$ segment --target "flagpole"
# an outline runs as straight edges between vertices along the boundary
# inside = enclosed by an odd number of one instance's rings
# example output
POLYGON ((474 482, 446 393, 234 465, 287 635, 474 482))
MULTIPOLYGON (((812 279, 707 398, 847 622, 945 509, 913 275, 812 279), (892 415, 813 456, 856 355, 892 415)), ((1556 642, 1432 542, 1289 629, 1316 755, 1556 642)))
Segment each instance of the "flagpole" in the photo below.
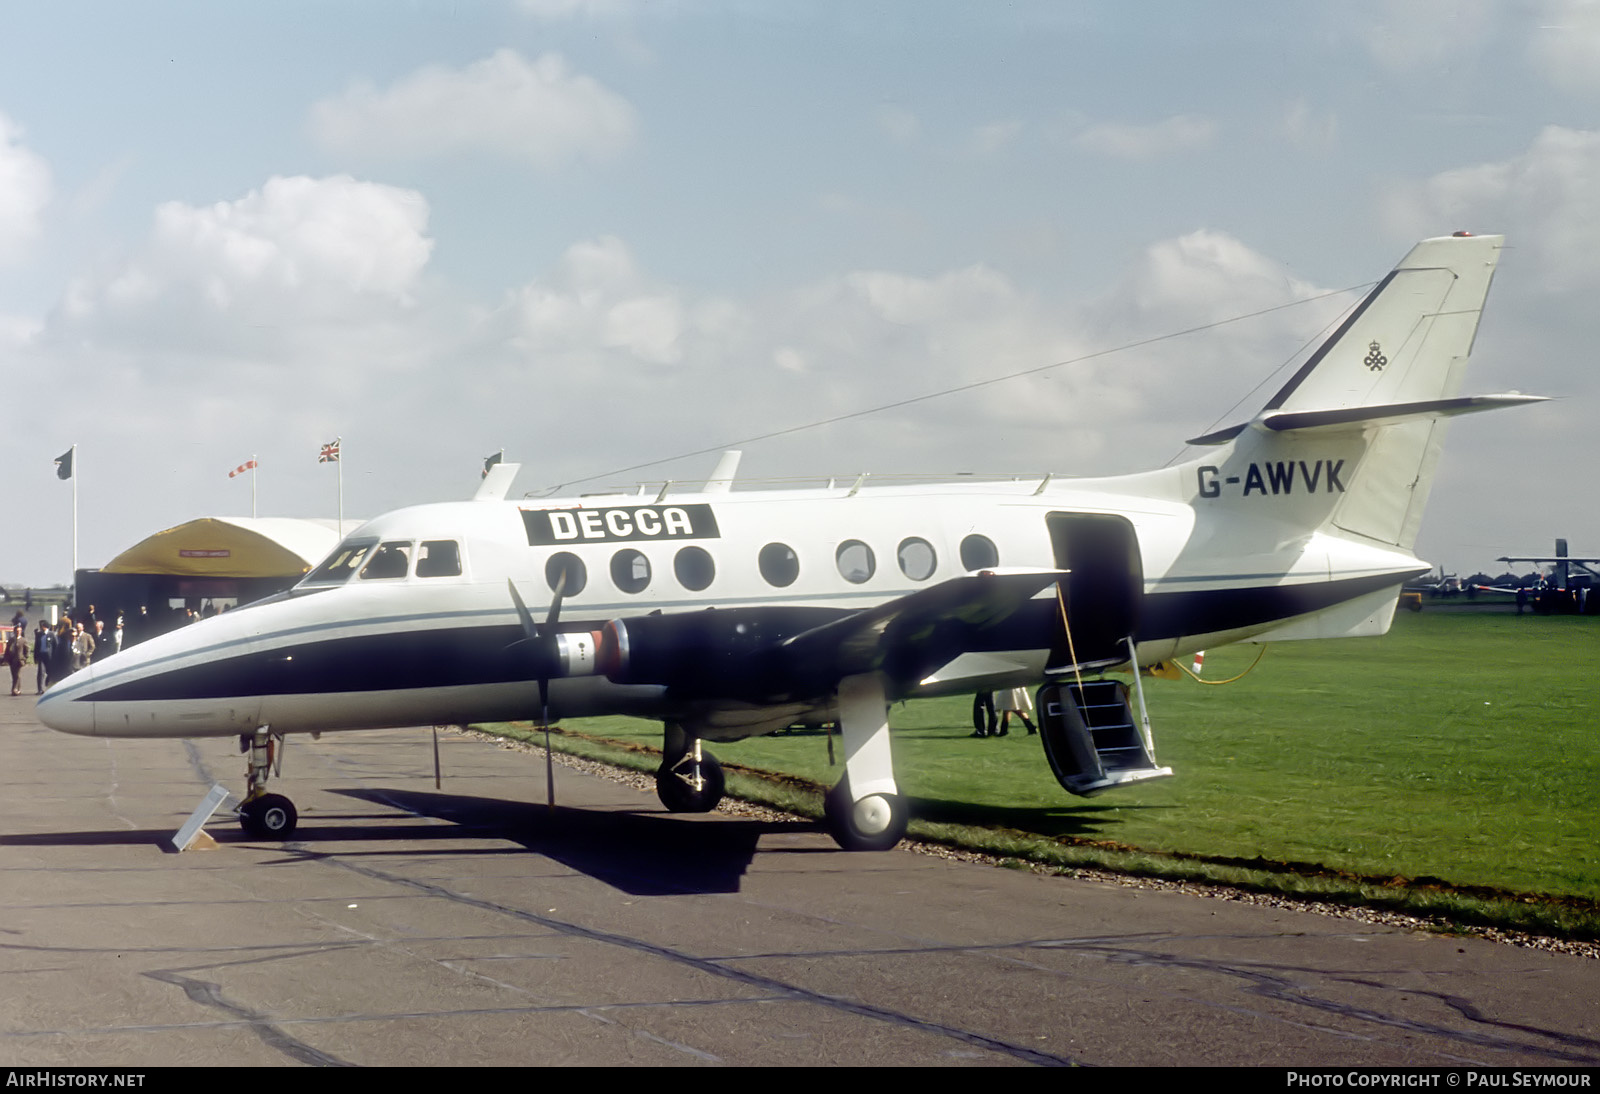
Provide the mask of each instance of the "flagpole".
POLYGON ((258 456, 253 454, 251 463, 252 489, 252 518, 257 518, 257 485, 258 463, 258 456))
MULTIPOLYGON (((338 530, 339 540, 343 540, 343 503, 342 480, 342 446, 336 454, 335 460, 337 467, 338 489, 338 530)), ((334 442, 339 445, 342 437, 334 442)))
POLYGON ((70 451, 72 455, 73 509, 73 542, 72 587, 76 598, 76 573, 78 566, 78 496, 79 462, 76 456, 76 443, 71 446, 70 451))

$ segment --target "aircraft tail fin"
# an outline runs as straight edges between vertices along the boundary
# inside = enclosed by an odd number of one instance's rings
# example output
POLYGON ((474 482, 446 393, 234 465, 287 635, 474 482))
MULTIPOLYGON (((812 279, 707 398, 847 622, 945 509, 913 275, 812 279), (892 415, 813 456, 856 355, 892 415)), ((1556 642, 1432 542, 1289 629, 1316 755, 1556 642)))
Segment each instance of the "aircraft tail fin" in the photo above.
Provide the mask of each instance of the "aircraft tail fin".
POLYGON ((1218 463, 1197 465, 1197 497, 1257 505, 1271 497, 1280 517, 1410 551, 1414 544, 1440 452, 1446 418, 1538 400, 1516 394, 1457 396, 1504 237, 1461 235, 1423 240, 1380 282, 1251 421, 1190 440, 1190 444, 1230 446, 1218 463))

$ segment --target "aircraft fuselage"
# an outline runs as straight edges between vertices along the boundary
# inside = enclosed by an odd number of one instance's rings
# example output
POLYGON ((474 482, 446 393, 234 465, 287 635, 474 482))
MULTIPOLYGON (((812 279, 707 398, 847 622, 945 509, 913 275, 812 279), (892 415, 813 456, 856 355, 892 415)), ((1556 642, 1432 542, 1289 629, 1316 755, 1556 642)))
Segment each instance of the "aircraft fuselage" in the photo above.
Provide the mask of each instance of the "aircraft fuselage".
MULTIPOLYGON (((795 632, 983 568, 1055 569, 1062 563, 1046 521, 1053 514, 1113 514, 1127 519, 1136 537, 1144 578, 1135 636, 1141 665, 1246 638, 1353 601, 1358 623, 1423 566, 1406 553, 1285 527, 1272 535, 1274 494, 1251 495, 1256 514, 1214 509, 1205 485, 1216 480, 1215 468, 1188 465, 1135 478, 1156 496, 1077 487, 1030 481, 673 495, 660 499, 618 494, 554 502, 464 502, 416 506, 378 517, 347 537, 345 544, 368 549, 365 568, 319 580, 316 572, 293 591, 156 638, 88 668, 53 687, 40 707, 49 723, 69 732, 148 737, 244 734, 265 723, 279 733, 520 719, 539 715, 538 684, 513 646, 522 635, 505 583, 510 578, 536 613, 552 599, 553 573, 576 558, 583 577, 564 589, 560 631, 597 632, 611 619, 715 610, 795 632), (454 573, 428 569, 422 545, 453 543, 454 573), (391 577, 374 572, 379 548, 398 549, 406 564, 391 577)), ((733 739, 829 712, 825 698, 771 694, 709 696, 659 684, 627 684, 592 675, 550 680, 552 716, 621 713, 688 721, 709 739, 733 739)), ((965 655, 969 666, 903 683, 894 698, 1024 685, 1039 679, 1059 628, 1057 598, 1047 589, 965 655)))

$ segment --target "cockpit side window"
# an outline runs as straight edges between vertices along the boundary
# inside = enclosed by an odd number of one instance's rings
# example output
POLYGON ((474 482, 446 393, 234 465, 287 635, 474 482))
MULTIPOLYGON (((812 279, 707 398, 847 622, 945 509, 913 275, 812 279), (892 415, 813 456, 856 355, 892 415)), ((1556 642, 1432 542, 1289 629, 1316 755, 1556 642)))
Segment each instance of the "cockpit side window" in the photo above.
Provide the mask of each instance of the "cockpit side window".
POLYGON ((370 551, 377 545, 377 540, 354 540, 343 543, 320 565, 302 580, 302 585, 331 585, 344 583, 357 572, 370 551))
POLYGON ((436 540, 434 541, 422 541, 419 546, 416 568, 416 577, 423 578, 450 576, 460 576, 462 572, 459 544, 452 540, 436 540))
POLYGON ((360 573, 361 579, 366 580, 378 579, 383 580, 404 578, 408 571, 412 544, 408 540, 382 543, 360 573))

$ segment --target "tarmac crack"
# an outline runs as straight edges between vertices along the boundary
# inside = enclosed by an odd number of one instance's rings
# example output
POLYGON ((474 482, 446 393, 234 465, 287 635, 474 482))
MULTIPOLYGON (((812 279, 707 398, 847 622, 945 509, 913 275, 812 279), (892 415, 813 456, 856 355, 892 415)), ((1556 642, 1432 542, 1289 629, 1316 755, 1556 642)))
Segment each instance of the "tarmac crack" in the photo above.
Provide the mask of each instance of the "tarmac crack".
POLYGON ((190 1000, 200 1005, 223 1011, 239 1019, 269 1047, 301 1063, 311 1066, 351 1067, 356 1065, 321 1051, 279 1029, 269 1017, 228 999, 219 984, 184 976, 174 970, 153 970, 144 974, 152 979, 180 987, 190 1000))
MULTIPOLYGON (((1323 970, 1294 966, 1265 966, 1256 968, 1184 957, 1173 954, 1100 945, 1087 948, 1124 963, 1205 971, 1245 981, 1251 994, 1361 1022, 1440 1038, 1448 1041, 1499 1051, 1530 1053, 1561 1061, 1590 1064, 1600 1063, 1600 1056, 1557 1049, 1472 1030, 1460 1030, 1434 1023, 1405 1018, 1323 997, 1283 974, 1293 972, 1333 978, 1336 974, 1323 970)), ((1531 1027, 1512 1027, 1550 1040, 1571 1042, 1560 1034, 1531 1027)), ((1402 989, 1368 981, 1362 983, 1388 993, 1399 991, 1428 995, 1434 993, 1408 988, 1402 989)))
POLYGON ((757 989, 781 999, 807 1003, 859 1017, 947 1038, 1039 1066, 1081 1066, 1077 1061, 875 1005, 829 995, 767 976, 727 966, 716 960, 697 956, 629 936, 592 928, 456 892, 446 887, 390 873, 291 843, 286 848, 310 860, 343 869, 374 880, 405 886, 427 895, 539 925, 565 935, 644 954, 757 989))

